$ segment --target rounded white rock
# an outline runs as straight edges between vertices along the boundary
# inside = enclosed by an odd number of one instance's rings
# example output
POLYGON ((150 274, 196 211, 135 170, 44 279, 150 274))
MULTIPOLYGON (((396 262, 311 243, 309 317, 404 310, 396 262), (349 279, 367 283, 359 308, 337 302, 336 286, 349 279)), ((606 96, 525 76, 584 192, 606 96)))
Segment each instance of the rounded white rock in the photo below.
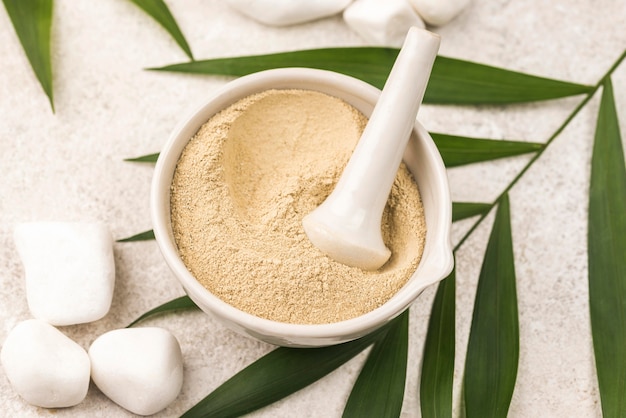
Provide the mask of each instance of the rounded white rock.
POLYGON ((115 271, 112 236, 107 226, 101 223, 65 222, 30 222, 16 225, 14 233, 16 246, 24 267, 28 305, 32 315, 53 325, 63 326, 95 321, 102 318, 108 313, 112 301, 115 279, 115 271))
POLYGON ((467 7, 471 0, 408 0, 411 5, 426 23, 433 26, 440 26, 449 22, 462 12, 467 7))
POLYGON ((102 335, 95 340, 89 349, 89 355, 91 362, 91 377, 98 388, 115 403, 136 414, 149 415, 159 412, 173 402, 180 392, 183 381, 183 363, 181 350, 177 340, 168 330, 153 327, 112 330, 102 335))
POLYGON ((284 26, 302 23, 337 14, 344 10, 352 0, 308 0, 304 1, 298 0, 227 0, 227 3, 234 9, 248 17, 264 24, 274 26, 284 26))
POLYGON ((88 390, 90 375, 90 361, 87 353, 83 348, 54 327, 46 322, 36 319, 31 319, 20 323, 10 331, 0 353, 1 362, 7 377, 15 391, 25 400, 32 405, 48 408, 57 408, 75 406, 85 398, 88 390))
POLYGON ((345 9, 343 13, 343 18, 347 25, 372 45, 380 46, 401 47, 409 29, 414 26, 424 28, 425 24, 406 0, 357 0, 345 9))

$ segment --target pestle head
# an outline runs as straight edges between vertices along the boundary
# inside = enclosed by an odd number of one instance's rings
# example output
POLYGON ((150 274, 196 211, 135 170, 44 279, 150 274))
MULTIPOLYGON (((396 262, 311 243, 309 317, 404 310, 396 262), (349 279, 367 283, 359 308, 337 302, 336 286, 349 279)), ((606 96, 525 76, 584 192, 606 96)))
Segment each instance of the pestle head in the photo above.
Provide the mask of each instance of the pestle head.
POLYGON ((350 228, 351 222, 343 216, 333 213, 328 206, 322 205, 304 217, 302 225, 311 243, 321 251, 336 261, 346 265, 372 271, 378 269, 384 265, 390 257, 391 251, 385 246, 380 233, 380 223, 378 223, 378 231, 374 228, 366 228, 354 229, 350 228))

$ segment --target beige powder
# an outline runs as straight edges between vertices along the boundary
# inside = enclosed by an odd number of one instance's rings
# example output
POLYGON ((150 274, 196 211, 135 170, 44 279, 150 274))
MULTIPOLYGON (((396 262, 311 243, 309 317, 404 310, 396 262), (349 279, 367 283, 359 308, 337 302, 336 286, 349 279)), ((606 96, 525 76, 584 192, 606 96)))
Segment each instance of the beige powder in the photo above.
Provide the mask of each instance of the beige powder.
POLYGON ((341 100, 318 92, 299 90, 270 90, 243 99, 211 118, 188 143, 179 160, 171 186, 171 218, 176 242, 183 261, 199 282, 221 299, 239 309, 264 318, 283 322, 305 324, 329 323, 353 318, 376 308, 388 300, 404 285, 419 263, 425 239, 425 224, 420 196, 408 170, 402 165, 395 180, 383 220, 383 237, 393 256, 380 270, 369 272, 338 263, 323 254, 310 243, 301 225, 302 218, 321 203, 332 190, 351 154, 367 121, 361 113, 341 100))

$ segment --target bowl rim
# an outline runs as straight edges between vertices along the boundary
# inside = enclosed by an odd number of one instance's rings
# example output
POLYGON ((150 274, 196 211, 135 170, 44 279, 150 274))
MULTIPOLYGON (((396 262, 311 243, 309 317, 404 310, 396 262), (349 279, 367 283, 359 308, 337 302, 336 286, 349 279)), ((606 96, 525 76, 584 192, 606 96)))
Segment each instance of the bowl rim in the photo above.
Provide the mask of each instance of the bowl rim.
POLYGON ((420 271, 422 261, 403 287, 389 300, 377 308, 360 316, 342 321, 324 324, 292 324, 261 318, 233 307, 209 291, 196 280, 180 258, 171 229, 170 210, 170 186, 175 167, 182 150, 200 126, 220 110, 242 98, 263 90, 288 88, 307 89, 333 94, 339 91, 356 96, 372 107, 381 91, 365 82, 350 76, 330 71, 307 68, 291 67, 260 71, 232 80, 206 97, 202 103, 181 120, 170 135, 157 160, 151 186, 150 201, 150 210, 155 238, 167 264, 192 300, 204 310, 208 309, 220 320, 262 340, 282 345, 291 345, 305 340, 304 346, 327 345, 355 339, 377 329, 404 312, 426 287, 444 278, 453 269, 453 258, 450 240, 451 218, 451 202, 446 171, 440 154, 426 129, 416 120, 414 131, 422 141, 435 170, 435 188, 441 191, 437 206, 443 221, 438 223, 435 233, 437 237, 437 266, 430 272, 432 279, 418 283, 413 279, 420 271), (301 87, 288 87, 296 83, 301 87), (320 83, 325 86, 321 90, 320 83))

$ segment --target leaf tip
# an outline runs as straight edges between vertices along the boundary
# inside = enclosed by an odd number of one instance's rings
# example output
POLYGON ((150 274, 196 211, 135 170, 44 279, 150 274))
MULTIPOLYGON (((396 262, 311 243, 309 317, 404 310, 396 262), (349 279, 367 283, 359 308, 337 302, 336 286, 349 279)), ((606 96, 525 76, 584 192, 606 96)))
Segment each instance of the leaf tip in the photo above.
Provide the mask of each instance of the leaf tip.
POLYGON ((55 108, 54 101, 52 94, 52 92, 46 92, 46 93, 48 97, 49 103, 53 114, 56 114, 55 108))

